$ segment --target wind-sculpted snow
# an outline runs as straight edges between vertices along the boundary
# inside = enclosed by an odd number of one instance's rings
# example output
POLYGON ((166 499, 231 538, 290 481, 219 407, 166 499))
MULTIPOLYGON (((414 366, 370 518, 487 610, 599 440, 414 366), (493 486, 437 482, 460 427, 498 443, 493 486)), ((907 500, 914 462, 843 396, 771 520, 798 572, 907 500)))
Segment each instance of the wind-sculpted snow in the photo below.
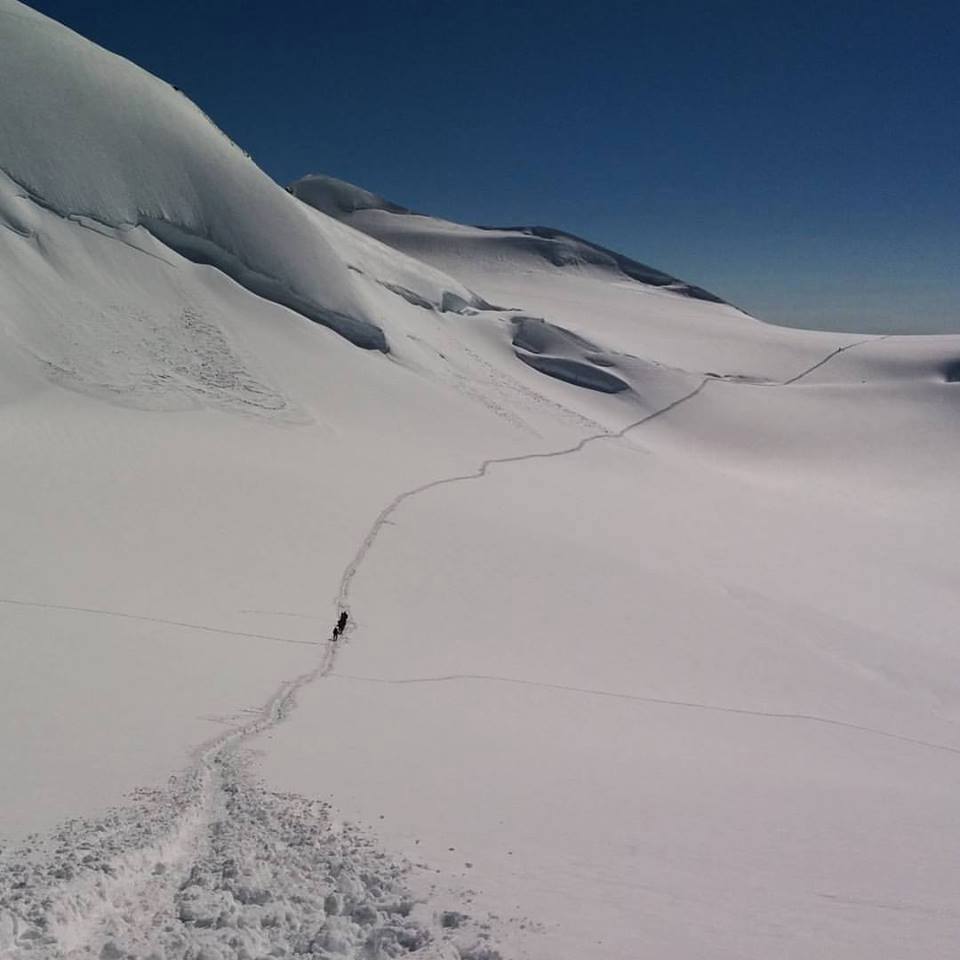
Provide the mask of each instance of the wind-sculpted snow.
POLYGON ((374 283, 419 307, 440 312, 463 313, 471 311, 496 309, 453 277, 328 216, 305 201, 303 209, 335 249, 351 271, 370 283, 374 283))
MULTIPOLYGON (((7 353, 21 352, 32 358, 36 369, 47 381, 120 405, 153 410, 191 409, 201 405, 289 420, 301 416, 257 356, 245 349, 230 329, 237 297, 253 299, 217 272, 191 266, 140 228, 129 231, 123 240, 85 225, 64 220, 9 188, 11 182, 0 173, 0 196, 6 196, 8 217, 22 225, 23 233, 0 230, 0 331, 7 353)), ((28 369, 20 359, 21 375, 28 369)))
POLYGON ((0 0, 0 88, 5 92, 0 109, 0 169, 34 201, 64 217, 85 219, 114 231, 143 226, 186 258, 215 265, 253 293, 284 305, 335 330, 362 347, 386 350, 386 342, 339 258, 298 202, 270 180, 179 91, 13 0, 0 0))
POLYGON ((544 374, 577 386, 610 394, 620 393, 629 389, 629 385, 618 377, 589 363, 565 357, 542 356, 534 354, 528 354, 518 351, 517 355, 525 363, 544 374))
POLYGON ((386 243, 430 261, 430 253, 437 253, 434 241, 442 236, 446 255, 458 251, 463 256, 531 264, 542 268, 593 267, 605 272, 613 279, 627 279, 686 297, 722 305, 726 302, 714 294, 592 242, 557 229, 535 226, 501 227, 470 227, 419 214, 368 191, 335 178, 314 174, 293 183, 290 188, 295 195, 318 210, 352 225, 386 243))
POLYGON ((530 249, 554 265, 560 267, 572 265, 591 265, 618 271, 629 278, 643 284, 663 288, 683 296, 719 304, 726 303, 720 297, 698 286, 691 285, 668 274, 585 239, 557 229, 539 226, 519 226, 515 227, 479 227, 502 234, 513 234, 523 238, 514 240, 515 245, 521 250, 530 249))
POLYGON ((618 393, 629 389, 629 384, 602 367, 615 366, 616 360, 589 341, 569 331, 538 318, 520 316, 512 318, 515 329, 513 341, 518 358, 543 373, 569 383, 606 393, 618 393))

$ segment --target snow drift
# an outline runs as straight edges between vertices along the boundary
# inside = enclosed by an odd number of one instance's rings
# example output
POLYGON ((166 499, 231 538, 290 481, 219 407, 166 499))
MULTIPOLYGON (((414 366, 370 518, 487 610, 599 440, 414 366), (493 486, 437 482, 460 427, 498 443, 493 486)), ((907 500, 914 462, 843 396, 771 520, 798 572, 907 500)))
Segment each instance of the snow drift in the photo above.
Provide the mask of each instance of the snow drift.
MULTIPOLYGON (((360 346, 383 350, 387 343, 338 257, 297 202, 274 183, 187 98, 168 85, 14 0, 0 0, 0 85, 5 100, 0 115, 0 169, 30 200, 62 216, 123 234, 140 226, 191 261, 212 264, 254 293, 284 305, 338 332, 360 346)), ((10 186, 6 184, 0 214, 11 207, 10 186)), ((9 225, 20 232, 30 229, 14 215, 9 225)))

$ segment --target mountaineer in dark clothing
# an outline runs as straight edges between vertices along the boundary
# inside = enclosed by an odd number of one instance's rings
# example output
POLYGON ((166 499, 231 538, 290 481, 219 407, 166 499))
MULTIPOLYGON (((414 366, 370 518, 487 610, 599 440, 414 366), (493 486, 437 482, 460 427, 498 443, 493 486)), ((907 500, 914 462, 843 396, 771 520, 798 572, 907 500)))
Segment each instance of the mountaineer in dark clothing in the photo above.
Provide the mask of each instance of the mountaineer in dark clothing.
POLYGON ((348 620, 348 615, 346 611, 341 611, 337 625, 340 634, 343 633, 348 620))

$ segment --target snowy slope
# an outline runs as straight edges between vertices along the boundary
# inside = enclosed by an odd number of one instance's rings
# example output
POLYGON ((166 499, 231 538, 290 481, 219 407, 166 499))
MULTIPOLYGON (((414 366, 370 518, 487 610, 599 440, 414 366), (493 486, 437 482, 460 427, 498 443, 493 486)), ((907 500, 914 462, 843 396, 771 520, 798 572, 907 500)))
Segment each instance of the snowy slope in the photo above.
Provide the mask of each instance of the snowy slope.
POLYGON ((176 90, 13 0, 2 0, 0 7, 0 86, 5 92, 4 110, 0 116, 0 168, 9 180, 0 187, 0 206, 13 229, 29 233, 32 225, 17 197, 24 194, 46 209, 136 244, 145 231, 191 259, 212 263, 257 294, 286 305, 368 347, 383 347, 383 339, 334 252, 310 225, 301 208, 210 123, 201 111, 176 90))
POLYGON ((804 331, 798 333, 761 323, 709 294, 702 300, 696 287, 558 231, 544 228, 483 228, 463 225, 410 211, 367 191, 323 175, 312 175, 290 186, 303 201, 353 227, 460 280, 486 300, 554 324, 620 353, 626 362, 634 357, 685 370, 747 380, 780 381, 797 375, 835 349, 847 346, 855 337, 804 331), (603 298, 603 310, 597 310, 596 297, 603 298))
POLYGON ((293 790, 331 789, 370 819, 385 816, 384 837, 449 876, 450 889, 470 890, 473 912, 538 917, 545 926, 516 945, 534 955, 733 957, 948 957, 960 933, 955 855, 960 650, 955 643, 960 591, 955 562, 958 395, 950 376, 958 338, 870 338, 799 333, 761 324, 732 310, 651 289, 590 263, 557 264, 537 257, 506 232, 499 237, 390 207, 342 204, 341 219, 456 276, 485 298, 526 312, 512 341, 519 357, 574 358, 630 382, 618 398, 644 403, 655 371, 686 392, 661 399, 615 442, 601 439, 548 458, 512 460, 410 498, 398 510, 354 587, 365 642, 345 651, 331 686, 306 693, 296 721, 276 737, 264 767, 274 781, 293 790), (301 736, 352 710, 360 717, 321 764, 311 764, 301 736), (427 743, 429 752, 412 785, 404 745, 427 743))
POLYGON ((288 193, 274 184, 177 91, 12 0, 0 0, 0 503, 0 766, 0 956, 25 957, 530 957, 951 957, 960 932, 956 862, 960 688, 956 545, 960 338, 857 337, 769 327, 671 277, 556 230, 470 228, 414 213, 344 182, 308 177, 288 193), (345 641, 328 639, 340 608, 352 615, 345 641))

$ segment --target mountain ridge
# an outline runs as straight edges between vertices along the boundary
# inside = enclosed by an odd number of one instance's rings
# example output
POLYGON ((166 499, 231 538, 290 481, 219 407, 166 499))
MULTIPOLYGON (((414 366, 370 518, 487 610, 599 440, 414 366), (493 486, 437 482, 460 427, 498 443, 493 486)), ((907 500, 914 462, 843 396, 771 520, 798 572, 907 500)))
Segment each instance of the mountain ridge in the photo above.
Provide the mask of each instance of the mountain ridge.
MULTIPOLYGON (((701 287, 686 282, 594 242, 561 229, 542 226, 513 226, 473 225, 474 229, 512 236, 522 244, 524 237, 529 238, 528 248, 556 267, 587 264, 617 269, 623 276, 643 284, 666 289, 680 295, 724 305, 726 301, 701 287)), ((292 194, 322 212, 350 223, 354 214, 369 211, 379 211, 400 216, 407 216, 467 228, 467 224, 460 224, 411 209, 342 179, 315 173, 296 180, 286 187, 292 194)))

